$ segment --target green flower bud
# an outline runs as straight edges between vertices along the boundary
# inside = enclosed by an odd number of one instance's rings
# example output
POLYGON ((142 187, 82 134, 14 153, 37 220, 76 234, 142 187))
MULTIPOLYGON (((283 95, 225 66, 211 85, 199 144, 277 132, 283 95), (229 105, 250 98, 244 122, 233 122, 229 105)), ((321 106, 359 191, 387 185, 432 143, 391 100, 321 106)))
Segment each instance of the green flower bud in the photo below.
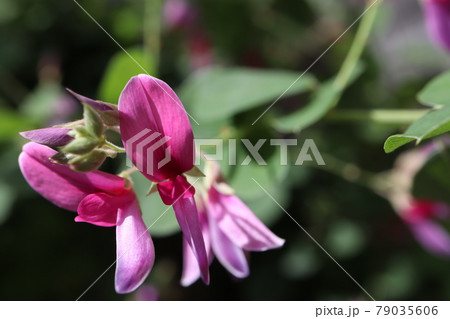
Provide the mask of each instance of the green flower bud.
POLYGON ((80 155, 89 153, 97 147, 99 143, 99 141, 91 138, 89 137, 79 137, 74 140, 62 148, 61 151, 64 153, 69 153, 76 154, 80 155))
POLYGON ((69 161, 70 168, 76 171, 83 172, 87 172, 98 169, 106 158, 106 154, 103 152, 99 150, 95 150, 91 152, 91 153, 75 157, 75 158, 69 161))
POLYGON ((97 112, 92 109, 89 105, 84 104, 84 112, 83 117, 84 115, 85 126, 87 130, 92 136, 96 137, 100 137, 103 135, 104 129, 104 125, 102 120, 97 112))

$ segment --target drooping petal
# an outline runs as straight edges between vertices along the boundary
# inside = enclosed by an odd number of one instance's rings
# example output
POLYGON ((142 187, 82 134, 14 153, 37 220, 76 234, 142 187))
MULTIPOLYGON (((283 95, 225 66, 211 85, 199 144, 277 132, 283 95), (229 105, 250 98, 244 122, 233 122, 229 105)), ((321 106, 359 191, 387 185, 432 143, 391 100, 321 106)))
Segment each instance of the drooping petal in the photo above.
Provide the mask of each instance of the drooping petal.
POLYGON ((175 179, 160 183, 157 184, 157 188, 163 202, 167 205, 172 205, 176 201, 181 198, 186 198, 194 196, 195 192, 195 188, 191 185, 183 175, 178 175, 175 179))
POLYGON ((129 194, 115 196, 104 193, 91 194, 85 197, 80 203, 77 210, 78 215, 74 220, 78 222, 87 222, 99 226, 110 227, 116 225, 117 219, 117 212, 120 206, 122 207, 134 199, 134 194, 130 192, 129 194))
POLYGON ((113 105, 104 102, 91 99, 87 97, 81 95, 67 88, 66 90, 69 92, 77 99, 82 103, 86 104, 90 106, 94 109, 101 112, 114 110, 114 109, 113 105))
POLYGON ((191 198, 184 198, 180 199, 173 204, 173 206, 177 220, 183 233, 184 238, 190 247, 199 265, 201 277, 205 284, 209 284, 209 265, 204 240, 202 234, 199 218, 194 198, 190 197, 191 198))
POLYGON ((431 220, 425 220, 415 223, 411 223, 410 227, 415 237, 424 248, 435 254, 450 257, 450 236, 445 229, 435 222, 431 220))
MULTIPOLYGON (((199 265, 197 260, 192 250, 187 241, 183 237, 183 270, 181 280, 181 284, 186 287, 191 285, 201 277, 199 265)), ((211 243, 209 233, 209 229, 208 224, 206 220, 206 216, 205 212, 199 212, 199 218, 206 250, 208 257, 208 261, 210 265, 214 257, 211 250, 211 243)))
POLYGON ((67 210, 76 211, 79 204, 83 198, 92 193, 106 192, 112 194, 120 194, 124 192, 125 180, 117 176, 97 171, 86 173, 75 172, 67 166, 51 163, 49 158, 57 152, 43 145, 31 142, 24 145, 23 150, 19 157, 19 165, 23 175, 32 188, 42 196, 56 205, 67 210))
POLYGON ((235 245, 229 238, 229 234, 225 235, 223 231, 218 227, 217 222, 214 218, 208 218, 211 240, 211 244, 215 255, 222 265, 234 276, 238 278, 243 278, 249 276, 249 269, 247 260, 244 253, 243 249, 235 245))
POLYGON ((432 38, 434 42, 445 49, 450 52, 450 1, 446 0, 425 0, 424 3, 425 20, 427 29, 430 37, 432 38))
POLYGON ((158 182, 173 178, 191 169, 194 163, 193 146, 193 135, 187 114, 181 102, 172 89, 164 82, 156 78, 146 75, 132 77, 121 94, 119 100, 119 109, 120 127, 123 143, 134 165, 151 181, 158 182))
POLYGON ((57 127, 49 127, 51 128, 46 128, 28 131, 18 133, 21 135, 21 136, 31 141, 51 147, 57 147, 65 145, 72 141, 74 138, 66 134, 71 130, 69 129, 65 129, 57 127))
POLYGON ((271 232, 252 212, 236 195, 225 195, 220 193, 213 187, 211 187, 209 193, 211 212, 214 218, 217 222, 218 226, 227 237, 240 248, 251 251, 264 251, 269 249, 278 248, 284 244, 284 240, 280 238, 271 232))
POLYGON ((116 231, 117 253, 115 283, 115 288, 117 293, 128 293, 133 291, 142 284, 150 272, 154 264, 155 254, 153 243, 149 233, 142 219, 141 213, 137 202, 133 201, 127 207, 118 209, 116 231))

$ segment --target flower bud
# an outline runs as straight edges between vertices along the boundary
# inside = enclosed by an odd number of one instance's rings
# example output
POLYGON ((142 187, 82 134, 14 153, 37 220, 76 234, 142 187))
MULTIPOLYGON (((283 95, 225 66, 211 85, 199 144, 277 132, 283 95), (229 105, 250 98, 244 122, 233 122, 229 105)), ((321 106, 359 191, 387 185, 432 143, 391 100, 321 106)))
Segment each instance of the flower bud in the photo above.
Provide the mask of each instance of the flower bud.
POLYGON ((65 153, 69 153, 76 154, 80 155, 89 153, 90 152, 95 149, 95 147, 100 143, 96 140, 88 137, 79 137, 74 140, 62 148, 61 151, 65 153))
POLYGON ((84 107, 84 112, 83 117, 84 115, 85 126, 87 130, 92 136, 96 137, 100 137, 102 136, 104 131, 104 127, 103 122, 98 113, 94 111, 91 107, 85 104, 84 107))
POLYGON ((69 161, 70 168, 76 171, 83 172, 87 172, 95 170, 100 167, 103 162, 106 158, 106 154, 102 151, 98 150, 95 150, 90 153, 76 157, 69 161))

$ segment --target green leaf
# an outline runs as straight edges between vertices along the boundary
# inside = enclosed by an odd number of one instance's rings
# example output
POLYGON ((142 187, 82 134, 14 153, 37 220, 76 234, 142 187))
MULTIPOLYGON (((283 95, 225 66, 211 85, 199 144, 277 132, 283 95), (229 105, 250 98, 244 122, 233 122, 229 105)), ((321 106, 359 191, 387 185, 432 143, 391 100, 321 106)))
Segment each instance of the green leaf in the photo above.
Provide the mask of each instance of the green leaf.
MULTIPOLYGON (((309 103, 302 108, 292 113, 277 118, 274 124, 276 129, 282 132, 297 132, 315 123, 328 113, 331 108, 333 108, 342 93, 341 90, 336 89, 334 82, 336 80, 332 79, 323 83, 319 88, 309 103)), ((353 71, 347 83, 347 87, 353 83, 362 73, 364 69, 362 64, 358 64, 353 71)))
POLYGON ((275 123, 275 128, 282 132, 294 132, 299 131, 315 123, 327 113, 333 106, 338 97, 338 91, 334 90, 333 86, 333 82, 327 82, 322 85, 314 97, 312 101, 303 108, 288 115, 278 118, 275 123))
POLYGON ((155 73, 155 67, 153 58, 151 55, 141 48, 132 48, 127 50, 130 56, 121 51, 114 55, 109 62, 100 84, 99 95, 101 100, 116 104, 117 104, 120 94, 131 77, 148 72, 151 75, 155 73))
POLYGON ((272 103, 287 89, 292 86, 284 95, 284 97, 290 96, 304 92, 313 88, 316 83, 315 79, 309 74, 305 74, 294 85, 293 83, 300 77, 301 73, 277 70, 263 70, 247 68, 232 68, 214 67, 199 71, 185 81, 180 88, 178 92, 183 103, 188 110, 199 122, 214 120, 229 117, 233 115, 262 105, 267 103, 267 107, 272 103))
POLYGON ((20 114, 9 109, 5 107, 0 107, 0 142, 6 141, 16 137, 18 137, 18 132, 29 130, 33 128, 33 122, 29 120, 25 116, 21 116, 20 114))
POLYGON ((139 172, 134 172, 131 176, 134 186, 135 191, 139 201, 144 221, 149 230, 150 234, 154 237, 165 237, 177 233, 180 229, 172 207, 165 205, 157 193, 146 197, 146 195, 152 183, 139 172))
POLYGON ((450 149, 447 148, 444 152, 438 153, 430 158, 416 175, 414 179, 412 192, 414 197, 417 198, 433 200, 450 204, 450 173, 449 169, 450 165, 450 149))
POLYGON ((443 108, 431 111, 427 113, 418 120, 413 123, 404 133, 391 136, 387 139, 384 145, 384 149, 387 154, 402 146, 416 139, 416 144, 419 144, 422 140, 442 134, 450 131, 450 107, 443 107, 443 108))
POLYGON ((446 106, 450 106, 450 71, 442 74, 438 76, 432 80, 419 92, 417 97, 420 102, 426 105, 432 106, 439 105, 446 106))

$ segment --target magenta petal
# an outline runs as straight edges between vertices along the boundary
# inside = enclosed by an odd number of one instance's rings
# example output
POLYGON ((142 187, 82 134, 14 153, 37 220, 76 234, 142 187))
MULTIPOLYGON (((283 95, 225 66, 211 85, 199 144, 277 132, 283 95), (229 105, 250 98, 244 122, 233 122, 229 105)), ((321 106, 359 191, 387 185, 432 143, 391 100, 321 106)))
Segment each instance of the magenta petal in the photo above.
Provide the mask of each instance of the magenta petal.
POLYGON ((57 152, 43 145, 32 142, 23 145, 23 150, 19 158, 19 165, 25 178, 32 188, 44 197, 58 206, 69 210, 76 211, 79 203, 87 194, 105 192, 112 194, 120 194, 124 193, 125 181, 123 178, 110 174, 98 171, 83 173, 73 171, 68 166, 51 163, 49 159, 57 152))
POLYGON ((180 199, 173 204, 173 206, 177 220, 183 233, 184 240, 188 243, 198 263, 200 269, 201 277, 205 284, 209 284, 209 267, 205 244, 201 229, 197 210, 194 198, 192 197, 180 199))
POLYGON ((427 29, 430 37, 432 38, 434 42, 442 47, 448 51, 450 51, 450 1, 444 0, 425 0, 424 3, 425 20, 427 29))
MULTIPOLYGON (((183 237, 183 270, 181 280, 181 284, 186 287, 192 284, 196 281, 201 277, 199 265, 195 256, 191 248, 185 239, 183 237)), ((211 264, 214 256, 211 251, 211 243, 209 233, 209 229, 205 214, 200 212, 199 218, 202 230, 202 233, 208 257, 209 264, 211 264)))
POLYGON ((211 240, 211 244, 215 255, 222 265, 234 276, 238 278, 243 278, 249 276, 249 269, 247 260, 244 253, 243 249, 237 246, 230 240, 228 236, 229 234, 225 235, 215 222, 217 221, 213 218, 209 218, 209 223, 211 240))
POLYGON ((157 188, 163 202, 167 205, 172 205, 176 201, 181 198, 186 198, 194 196, 195 192, 195 188, 191 185, 183 175, 178 175, 175 180, 171 180, 163 182, 157 184, 157 188))
POLYGON ((264 251, 269 249, 278 248, 284 244, 284 240, 280 238, 271 232, 252 212, 237 196, 231 195, 223 195, 212 187, 209 191, 211 212, 219 227, 235 245, 246 250, 253 251, 264 251))
POLYGON ((153 243, 149 233, 142 219, 141 213, 137 202, 135 201, 124 208, 119 208, 117 218, 116 236, 117 248, 116 273, 115 278, 115 288, 117 293, 128 293, 133 291, 141 285, 150 272, 154 264, 155 254, 153 243))
POLYGON ((430 220, 426 220, 415 223, 411 223, 410 227, 415 237, 419 242, 425 248, 431 252, 436 254, 445 256, 450 257, 450 236, 445 229, 435 222, 430 220))
POLYGON ((134 195, 131 193, 127 195, 118 196, 116 195, 111 195, 104 193, 97 193, 95 194, 91 194, 87 196, 82 200, 77 209, 78 215, 74 220, 78 222, 87 222, 99 226, 110 227, 116 225, 117 219, 117 212, 119 207, 123 207, 129 202, 134 199, 134 195))
POLYGON ((69 92, 77 99, 82 103, 86 104, 90 106, 94 109, 101 112, 106 111, 110 111, 114 109, 109 105, 108 104, 101 101, 94 100, 81 95, 76 93, 70 89, 66 88, 67 91, 69 92))
POLYGON ((172 89, 164 82, 156 78, 146 75, 132 77, 121 94, 119 100, 119 109, 120 127, 123 143, 134 165, 150 180, 158 182, 173 178, 191 169, 194 163, 193 148, 193 136, 188 117, 181 102, 172 89))
POLYGON ((65 145, 72 141, 74 138, 66 134, 72 130, 55 127, 49 127, 51 128, 46 128, 28 131, 18 133, 21 135, 21 136, 33 142, 34 142, 52 147, 57 147, 65 145))

